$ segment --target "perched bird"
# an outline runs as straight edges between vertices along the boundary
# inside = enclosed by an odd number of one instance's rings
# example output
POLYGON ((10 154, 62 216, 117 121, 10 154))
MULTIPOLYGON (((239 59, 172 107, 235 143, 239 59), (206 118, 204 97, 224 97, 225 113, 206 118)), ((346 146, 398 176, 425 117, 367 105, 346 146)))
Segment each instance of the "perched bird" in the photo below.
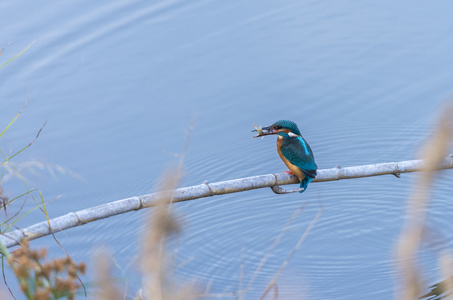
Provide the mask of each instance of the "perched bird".
POLYGON ((269 126, 261 128, 256 127, 259 134, 255 137, 269 135, 278 135, 277 144, 277 150, 280 157, 287 167, 289 168, 290 172, 300 179, 300 188, 303 188, 302 192, 307 189, 308 184, 317 176, 317 166, 314 159, 313 153, 309 145, 302 136, 297 126, 294 122, 287 120, 280 120, 269 126))

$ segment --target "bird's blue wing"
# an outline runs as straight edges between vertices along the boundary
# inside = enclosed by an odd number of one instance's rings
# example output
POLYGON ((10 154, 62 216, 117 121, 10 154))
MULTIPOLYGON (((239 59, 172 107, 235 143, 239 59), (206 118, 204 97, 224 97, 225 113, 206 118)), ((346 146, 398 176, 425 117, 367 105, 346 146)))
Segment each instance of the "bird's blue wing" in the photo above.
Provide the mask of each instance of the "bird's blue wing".
POLYGON ((288 143, 284 143, 281 148, 282 154, 288 159, 290 163, 295 165, 301 169, 304 174, 312 178, 315 178, 317 174, 316 172, 317 168, 314 158, 313 153, 310 147, 306 141, 301 137, 297 137, 297 138, 288 143))

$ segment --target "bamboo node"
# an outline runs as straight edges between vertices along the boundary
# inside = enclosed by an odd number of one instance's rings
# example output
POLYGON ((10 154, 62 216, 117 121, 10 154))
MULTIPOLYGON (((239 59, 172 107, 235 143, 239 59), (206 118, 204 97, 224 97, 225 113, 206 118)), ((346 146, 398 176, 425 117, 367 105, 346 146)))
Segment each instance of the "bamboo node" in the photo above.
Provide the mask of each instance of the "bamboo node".
POLYGON ((77 225, 83 225, 84 223, 83 221, 76 212, 72 212, 72 213, 75 217, 77 221, 76 222, 77 225))
POLYGON ((135 196, 135 198, 137 198, 139 202, 139 207, 136 209, 139 210, 145 207, 145 204, 143 199, 141 198, 143 197, 135 196))
POLYGON ((271 174, 274 176, 275 182, 271 185, 277 185, 278 183, 278 179, 277 174, 271 174))
POLYGON ((208 190, 208 196, 213 196, 214 194, 210 186, 209 187, 209 183, 208 180, 206 180, 203 182, 204 186, 205 184, 208 190))

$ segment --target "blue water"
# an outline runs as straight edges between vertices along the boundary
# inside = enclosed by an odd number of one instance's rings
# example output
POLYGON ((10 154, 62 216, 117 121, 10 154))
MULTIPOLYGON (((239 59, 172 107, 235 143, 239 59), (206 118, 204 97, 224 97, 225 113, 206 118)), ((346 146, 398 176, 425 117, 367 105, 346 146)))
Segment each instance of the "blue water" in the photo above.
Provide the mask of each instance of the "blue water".
MULTIPOLYGON (((43 124, 47 123, 36 143, 15 158, 13 163, 21 167, 29 185, 41 189, 46 200, 56 199, 47 206, 51 217, 132 196, 155 192, 163 173, 179 161, 191 124, 195 120, 184 162, 184 176, 180 185, 185 186, 284 171, 285 167, 276 154, 274 138, 252 139, 252 123, 266 125, 280 119, 290 119, 296 122, 313 150, 319 168, 416 159, 420 147, 433 131, 436 119, 453 90, 453 34, 452 3, 388 1, 250 1, 81 1, 47 2, 8 1, 0 4, 0 46, 12 41, 0 57, 0 64, 10 59, 36 39, 35 44, 25 53, 1 70, 0 106, 2 113, 0 128, 4 128, 21 108, 28 96, 29 102, 21 116, 0 140, 0 150, 13 153, 29 143, 43 124)), ((417 175, 410 174, 398 179, 391 176, 312 184, 304 194, 277 195, 266 189, 201 199, 175 205, 174 209, 184 226, 174 248, 175 261, 183 265, 176 270, 175 280, 226 299, 235 298, 247 285, 259 263, 296 209, 307 204, 293 220, 243 299, 258 299, 321 207, 323 214, 277 281, 280 299, 363 299, 364 295, 374 299, 390 299, 396 294, 395 244, 403 224, 406 200, 417 175)), ((113 267, 113 275, 121 277, 120 286, 127 287, 129 300, 141 286, 137 257, 149 209, 98 221, 56 235, 75 261, 92 262, 92 255, 97 245, 108 245, 119 267, 113 267)), ((429 211, 431 229, 443 238, 442 248, 451 249, 453 240, 451 171, 444 171, 436 185, 429 211)), ((436 264, 437 250, 425 250, 422 261, 427 284, 436 283, 442 279, 436 264)), ((62 256, 63 252, 50 236, 32 242, 35 247, 48 246, 52 257, 62 256)), ((12 179, 2 184, 10 198, 24 191, 22 181, 12 179)), ((27 226, 44 220, 42 213, 34 212, 19 221, 18 226, 27 226)), ((87 283, 94 281, 91 269, 83 279, 87 283)), ((18 286, 12 278, 9 285, 17 294, 18 286)), ((24 210, 35 206, 29 198, 24 210)))

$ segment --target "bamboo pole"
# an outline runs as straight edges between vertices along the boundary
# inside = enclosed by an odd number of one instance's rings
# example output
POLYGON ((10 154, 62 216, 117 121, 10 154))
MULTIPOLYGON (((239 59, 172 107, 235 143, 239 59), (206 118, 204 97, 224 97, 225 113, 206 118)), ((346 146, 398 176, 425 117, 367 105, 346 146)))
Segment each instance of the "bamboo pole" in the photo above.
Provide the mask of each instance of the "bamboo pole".
MULTIPOLYGON (((173 198, 173 202, 179 202, 218 195, 226 194, 279 185, 295 184, 299 182, 298 178, 292 175, 285 173, 273 174, 255 176, 231 180, 212 183, 205 182, 199 185, 175 189, 171 194, 173 198)), ((170 192, 158 192, 124 199, 73 212, 50 220, 51 229, 56 232, 131 211, 153 206, 160 197, 168 196, 170 192)), ((312 182, 321 182, 384 175, 392 174, 398 177, 402 173, 422 171, 423 167, 423 160, 410 160, 406 161, 374 164, 342 168, 338 166, 334 168, 318 170, 318 175, 312 182)), ((23 229, 19 229, 3 234, 0 238, 0 242, 7 248, 17 245, 22 238, 26 238, 30 240, 45 236, 51 234, 47 221, 44 221, 23 229)), ((453 155, 449 155, 438 167, 439 170, 453 168, 453 155)))

